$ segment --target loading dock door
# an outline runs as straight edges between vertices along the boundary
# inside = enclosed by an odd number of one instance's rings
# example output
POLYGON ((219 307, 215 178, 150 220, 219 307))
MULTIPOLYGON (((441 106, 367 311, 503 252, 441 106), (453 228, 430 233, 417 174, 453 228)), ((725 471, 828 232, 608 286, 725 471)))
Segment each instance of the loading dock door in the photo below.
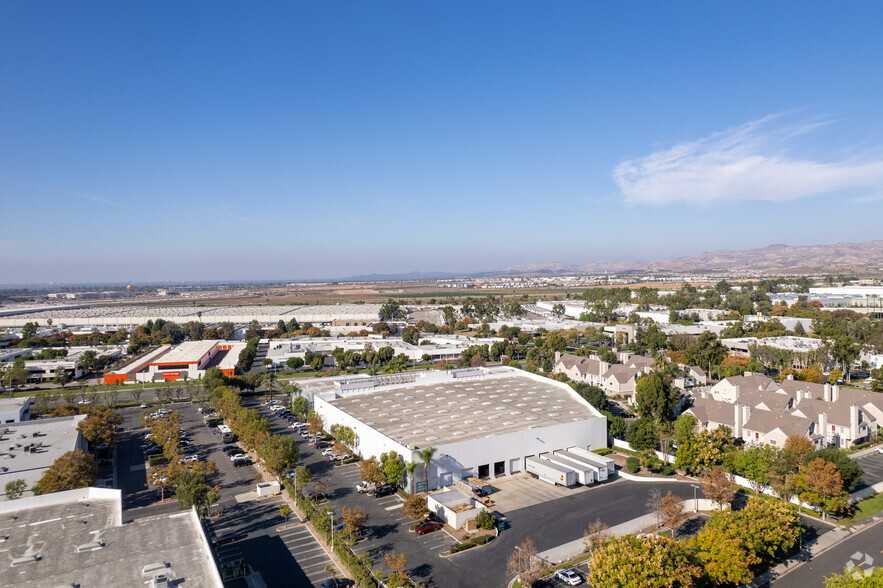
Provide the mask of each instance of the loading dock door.
POLYGON ((520 458, 510 459, 509 473, 512 474, 521 471, 521 462, 520 458))

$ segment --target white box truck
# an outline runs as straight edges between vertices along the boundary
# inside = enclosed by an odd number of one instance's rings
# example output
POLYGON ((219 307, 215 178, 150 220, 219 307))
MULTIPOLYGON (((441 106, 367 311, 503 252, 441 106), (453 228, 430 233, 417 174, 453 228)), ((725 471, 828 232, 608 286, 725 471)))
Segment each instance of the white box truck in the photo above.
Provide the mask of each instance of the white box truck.
POLYGON ((578 464, 582 467, 591 470, 594 481, 605 481, 608 477, 608 471, 606 467, 593 462, 588 459, 566 450, 557 450, 553 453, 561 459, 567 462, 578 464))
POLYGON ((614 461, 609 458, 578 447, 571 447, 566 450, 570 452, 607 468, 609 478, 610 477, 615 476, 616 473, 614 461))
POLYGON ((555 485, 561 485, 567 487, 573 486, 576 482, 576 473, 571 469, 560 466, 539 458, 531 456, 525 459, 526 471, 537 476, 542 480, 555 485))
POLYGON ((591 485, 595 480, 595 472, 592 468, 585 464, 581 464, 570 460, 565 459, 559 456, 554 453, 546 453, 538 455, 540 458, 557 465, 574 470, 577 477, 577 482, 584 485, 591 485))

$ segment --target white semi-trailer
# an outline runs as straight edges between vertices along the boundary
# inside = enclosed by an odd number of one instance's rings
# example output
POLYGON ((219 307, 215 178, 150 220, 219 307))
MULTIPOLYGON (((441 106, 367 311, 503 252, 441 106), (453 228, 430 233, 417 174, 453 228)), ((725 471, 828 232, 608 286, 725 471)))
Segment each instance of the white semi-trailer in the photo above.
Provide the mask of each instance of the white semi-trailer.
POLYGON ((525 459, 525 463, 526 471, 537 476, 541 479, 554 485, 561 485, 567 487, 573 486, 576 482, 576 474, 574 470, 557 465, 543 459, 531 456, 525 459))
POLYGON ((616 474, 614 461, 609 458, 578 447, 571 447, 566 450, 607 468, 608 476, 612 477, 616 474))
POLYGON ((553 453, 561 460, 570 463, 577 464, 581 467, 590 470, 594 481, 605 481, 608 477, 608 472, 607 468, 591 461, 570 451, 562 450, 557 450, 553 453))
POLYGON ((540 458, 559 466, 574 470, 577 477, 577 482, 584 485, 591 485, 595 480, 595 472, 592 468, 585 464, 581 464, 561 457, 554 453, 546 453, 538 455, 540 458))

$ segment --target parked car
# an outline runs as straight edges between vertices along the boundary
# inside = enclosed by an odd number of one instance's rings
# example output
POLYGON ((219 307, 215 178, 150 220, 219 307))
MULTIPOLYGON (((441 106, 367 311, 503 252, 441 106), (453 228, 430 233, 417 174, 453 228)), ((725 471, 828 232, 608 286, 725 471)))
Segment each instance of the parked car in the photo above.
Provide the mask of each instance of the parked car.
POLYGON ((394 487, 390 485, 383 485, 374 489, 372 493, 373 497, 377 498, 378 497, 382 497, 390 495, 395 493, 394 487))
POLYGON ((340 455, 334 454, 335 455, 330 455, 329 458, 332 462, 335 461, 345 461, 351 458, 351 455, 347 454, 340 455))
POLYGON ((320 588, 348 588, 355 585, 354 584, 353 580, 347 579, 331 578, 324 581, 320 586, 320 588))
POLYGON ((241 453, 241 449, 239 447, 235 446, 224 446, 221 450, 229 456, 235 455, 241 453))
POLYGON ((146 451, 144 452, 146 456, 157 455, 163 453, 163 449, 157 446, 156 446, 148 448, 144 450, 146 451))
POLYGON ((373 492, 378 486, 378 484, 374 482, 360 481, 355 488, 359 494, 370 492, 373 492))
POLYGON ((879 454, 883 454, 883 447, 877 447, 875 450, 875 452, 879 454))
POLYGON ((234 459, 233 463, 234 467, 239 467, 249 465, 251 464, 251 460, 248 456, 244 456, 244 457, 236 459, 234 459))
POLYGON ((231 456, 231 461, 235 461, 234 462, 238 459, 248 458, 248 455, 243 453, 236 453, 231 456))
MULTIPOLYGON (((324 449, 323 448, 322 455, 325 456, 329 456, 334 454, 334 450, 332 447, 328 447, 324 449)), ((321 444, 321 443, 317 445, 317 448, 323 444, 321 444)))
POLYGON ((211 542, 213 546, 219 546, 244 538, 244 534, 234 530, 225 530, 217 534, 213 534, 211 538, 211 542))
POLYGON ((435 531, 440 529, 444 526, 438 522, 427 522, 417 527, 415 531, 417 535, 421 535, 435 531))
POLYGON ((568 568, 564 569, 556 571, 556 578, 569 585, 577 585, 583 582, 582 577, 573 570, 568 568))
POLYGON ((195 462, 199 460, 198 456, 194 454, 190 454, 180 459, 181 463, 184 463, 195 462))

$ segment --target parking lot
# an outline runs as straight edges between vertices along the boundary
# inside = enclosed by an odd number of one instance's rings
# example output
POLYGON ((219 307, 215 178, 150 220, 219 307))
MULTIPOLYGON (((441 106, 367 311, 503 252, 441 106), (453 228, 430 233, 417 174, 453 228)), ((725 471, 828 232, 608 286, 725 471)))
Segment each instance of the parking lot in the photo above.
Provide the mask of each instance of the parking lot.
MULTIPOLYGON (((259 500, 243 499, 253 492, 260 475, 254 466, 234 467, 230 457, 221 450, 224 446, 214 429, 206 427, 196 405, 176 404, 172 408, 180 414, 181 429, 188 432, 199 459, 215 461, 219 473, 210 476, 209 483, 221 487, 220 501, 211 510, 221 510, 220 516, 212 517, 205 523, 210 534, 231 530, 238 532, 244 538, 214 548, 219 566, 245 560, 254 570, 254 578, 258 578, 267 586, 318 586, 332 575, 324 568, 333 564, 317 540, 302 525, 290 526, 298 520, 292 516, 283 532, 276 531, 284 523, 278 511, 283 498, 277 496, 259 500)), ((155 494, 155 488, 147 485, 147 469, 141 444, 147 431, 139 426, 142 409, 122 409, 124 434, 117 451, 118 486, 123 490, 124 519, 130 519, 178 511, 178 502, 172 498, 161 502, 155 494)), ((242 579, 225 583, 232 588, 245 588, 249 583, 242 579)), ((274 432, 288 432, 287 428, 273 418, 274 432)), ((306 443, 299 443, 306 459, 313 458, 306 443)), ((315 463, 316 469, 321 471, 322 463, 315 463)))
POLYGON ((865 472, 857 489, 873 485, 883 481, 883 454, 872 452, 856 459, 865 472))

